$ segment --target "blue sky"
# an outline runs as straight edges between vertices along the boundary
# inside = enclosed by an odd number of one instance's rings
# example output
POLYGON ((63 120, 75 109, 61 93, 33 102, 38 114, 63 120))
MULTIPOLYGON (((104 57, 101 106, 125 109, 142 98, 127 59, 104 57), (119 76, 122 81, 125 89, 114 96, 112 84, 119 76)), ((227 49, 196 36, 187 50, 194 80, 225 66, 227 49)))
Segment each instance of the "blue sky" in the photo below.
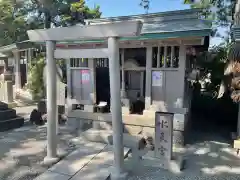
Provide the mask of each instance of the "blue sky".
MULTIPOLYGON (((86 3, 91 7, 95 6, 94 5, 94 4, 99 5, 102 12, 102 17, 120 16, 127 15, 140 14, 144 14, 145 10, 141 7, 139 6, 140 0, 86 0, 86 3)), ((160 12, 176 10, 183 9, 188 9, 190 5, 186 5, 182 4, 183 0, 151 0, 150 9, 149 8, 149 13, 160 12)), ((211 45, 219 44, 218 43, 222 41, 218 38, 212 38, 211 41, 211 45)))

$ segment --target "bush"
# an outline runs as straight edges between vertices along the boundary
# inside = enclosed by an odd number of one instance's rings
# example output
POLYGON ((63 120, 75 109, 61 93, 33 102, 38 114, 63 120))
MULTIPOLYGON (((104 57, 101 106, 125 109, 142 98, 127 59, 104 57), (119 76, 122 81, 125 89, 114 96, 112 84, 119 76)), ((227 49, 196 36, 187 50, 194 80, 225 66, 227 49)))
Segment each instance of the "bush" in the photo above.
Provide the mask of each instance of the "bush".
POLYGON ((28 73, 28 83, 27 87, 30 91, 32 95, 34 100, 38 100, 44 97, 45 91, 43 77, 43 71, 45 64, 45 58, 41 56, 39 56, 32 62, 36 62, 31 66, 30 65, 30 69, 28 73))

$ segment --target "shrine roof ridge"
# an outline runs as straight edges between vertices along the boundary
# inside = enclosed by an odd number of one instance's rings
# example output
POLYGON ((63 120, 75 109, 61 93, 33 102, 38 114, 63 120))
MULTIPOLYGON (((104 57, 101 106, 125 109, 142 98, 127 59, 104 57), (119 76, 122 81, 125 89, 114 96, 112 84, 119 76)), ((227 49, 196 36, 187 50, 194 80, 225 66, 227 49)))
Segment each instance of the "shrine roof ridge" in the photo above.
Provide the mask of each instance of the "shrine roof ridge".
MULTIPOLYGON (((176 19, 174 18, 180 19, 178 18, 183 18, 182 16, 194 17, 197 18, 199 17, 199 13, 203 10, 200 8, 192 8, 194 9, 189 9, 170 11, 162 12, 143 14, 134 15, 122 16, 108 17, 92 19, 87 19, 85 20, 86 24, 104 23, 118 21, 134 20, 138 19, 138 20, 159 18, 163 20, 164 20, 164 18, 168 20, 168 18, 171 19, 176 19)), ((185 19, 187 17, 184 17, 184 18, 185 19)))

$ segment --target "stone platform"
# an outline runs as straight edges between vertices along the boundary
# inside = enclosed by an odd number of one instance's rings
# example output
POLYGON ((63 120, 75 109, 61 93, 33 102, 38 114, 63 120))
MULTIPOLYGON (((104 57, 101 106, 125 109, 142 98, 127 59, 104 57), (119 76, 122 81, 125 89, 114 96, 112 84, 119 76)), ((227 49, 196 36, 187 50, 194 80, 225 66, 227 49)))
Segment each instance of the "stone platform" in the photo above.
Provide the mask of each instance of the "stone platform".
POLYGON ((12 109, 8 107, 8 104, 1 102, 0 103, 0 132, 5 131, 12 129, 18 128, 22 126, 23 126, 24 122, 24 118, 20 117, 16 115, 16 110, 12 109))

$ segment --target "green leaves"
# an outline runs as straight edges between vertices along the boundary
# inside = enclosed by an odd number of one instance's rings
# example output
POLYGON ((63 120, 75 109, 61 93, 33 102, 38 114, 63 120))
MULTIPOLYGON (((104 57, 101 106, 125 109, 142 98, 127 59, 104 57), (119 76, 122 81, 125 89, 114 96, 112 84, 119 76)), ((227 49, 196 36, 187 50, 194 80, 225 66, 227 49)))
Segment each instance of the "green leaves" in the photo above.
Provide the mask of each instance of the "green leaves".
POLYGON ((26 31, 30 29, 34 29, 43 28, 44 21, 45 19, 44 15, 48 14, 50 16, 46 20, 49 26, 52 22, 56 26, 67 26, 74 25, 78 23, 84 23, 84 19, 93 18, 99 18, 101 15, 100 6, 95 6, 94 8, 90 8, 85 4, 85 0, 30 0, 21 1, 11 0, 0 0, 0 46, 7 45, 13 43, 17 41, 23 41, 28 39, 26 31))
POLYGON ((33 61, 35 62, 30 68, 30 70, 28 76, 28 83, 27 87, 31 92, 35 100, 36 99, 41 99, 44 95, 44 86, 43 75, 43 71, 45 64, 45 58, 41 56, 39 56, 33 61))
POLYGON ((16 41, 18 41, 25 40, 27 37, 25 31, 25 24, 26 22, 25 17, 26 17, 22 10, 21 9, 22 7, 20 3, 16 4, 15 1, 11 0, 3 0, 5 1, 0 1, 0 42, 0 46, 10 44, 16 41))

